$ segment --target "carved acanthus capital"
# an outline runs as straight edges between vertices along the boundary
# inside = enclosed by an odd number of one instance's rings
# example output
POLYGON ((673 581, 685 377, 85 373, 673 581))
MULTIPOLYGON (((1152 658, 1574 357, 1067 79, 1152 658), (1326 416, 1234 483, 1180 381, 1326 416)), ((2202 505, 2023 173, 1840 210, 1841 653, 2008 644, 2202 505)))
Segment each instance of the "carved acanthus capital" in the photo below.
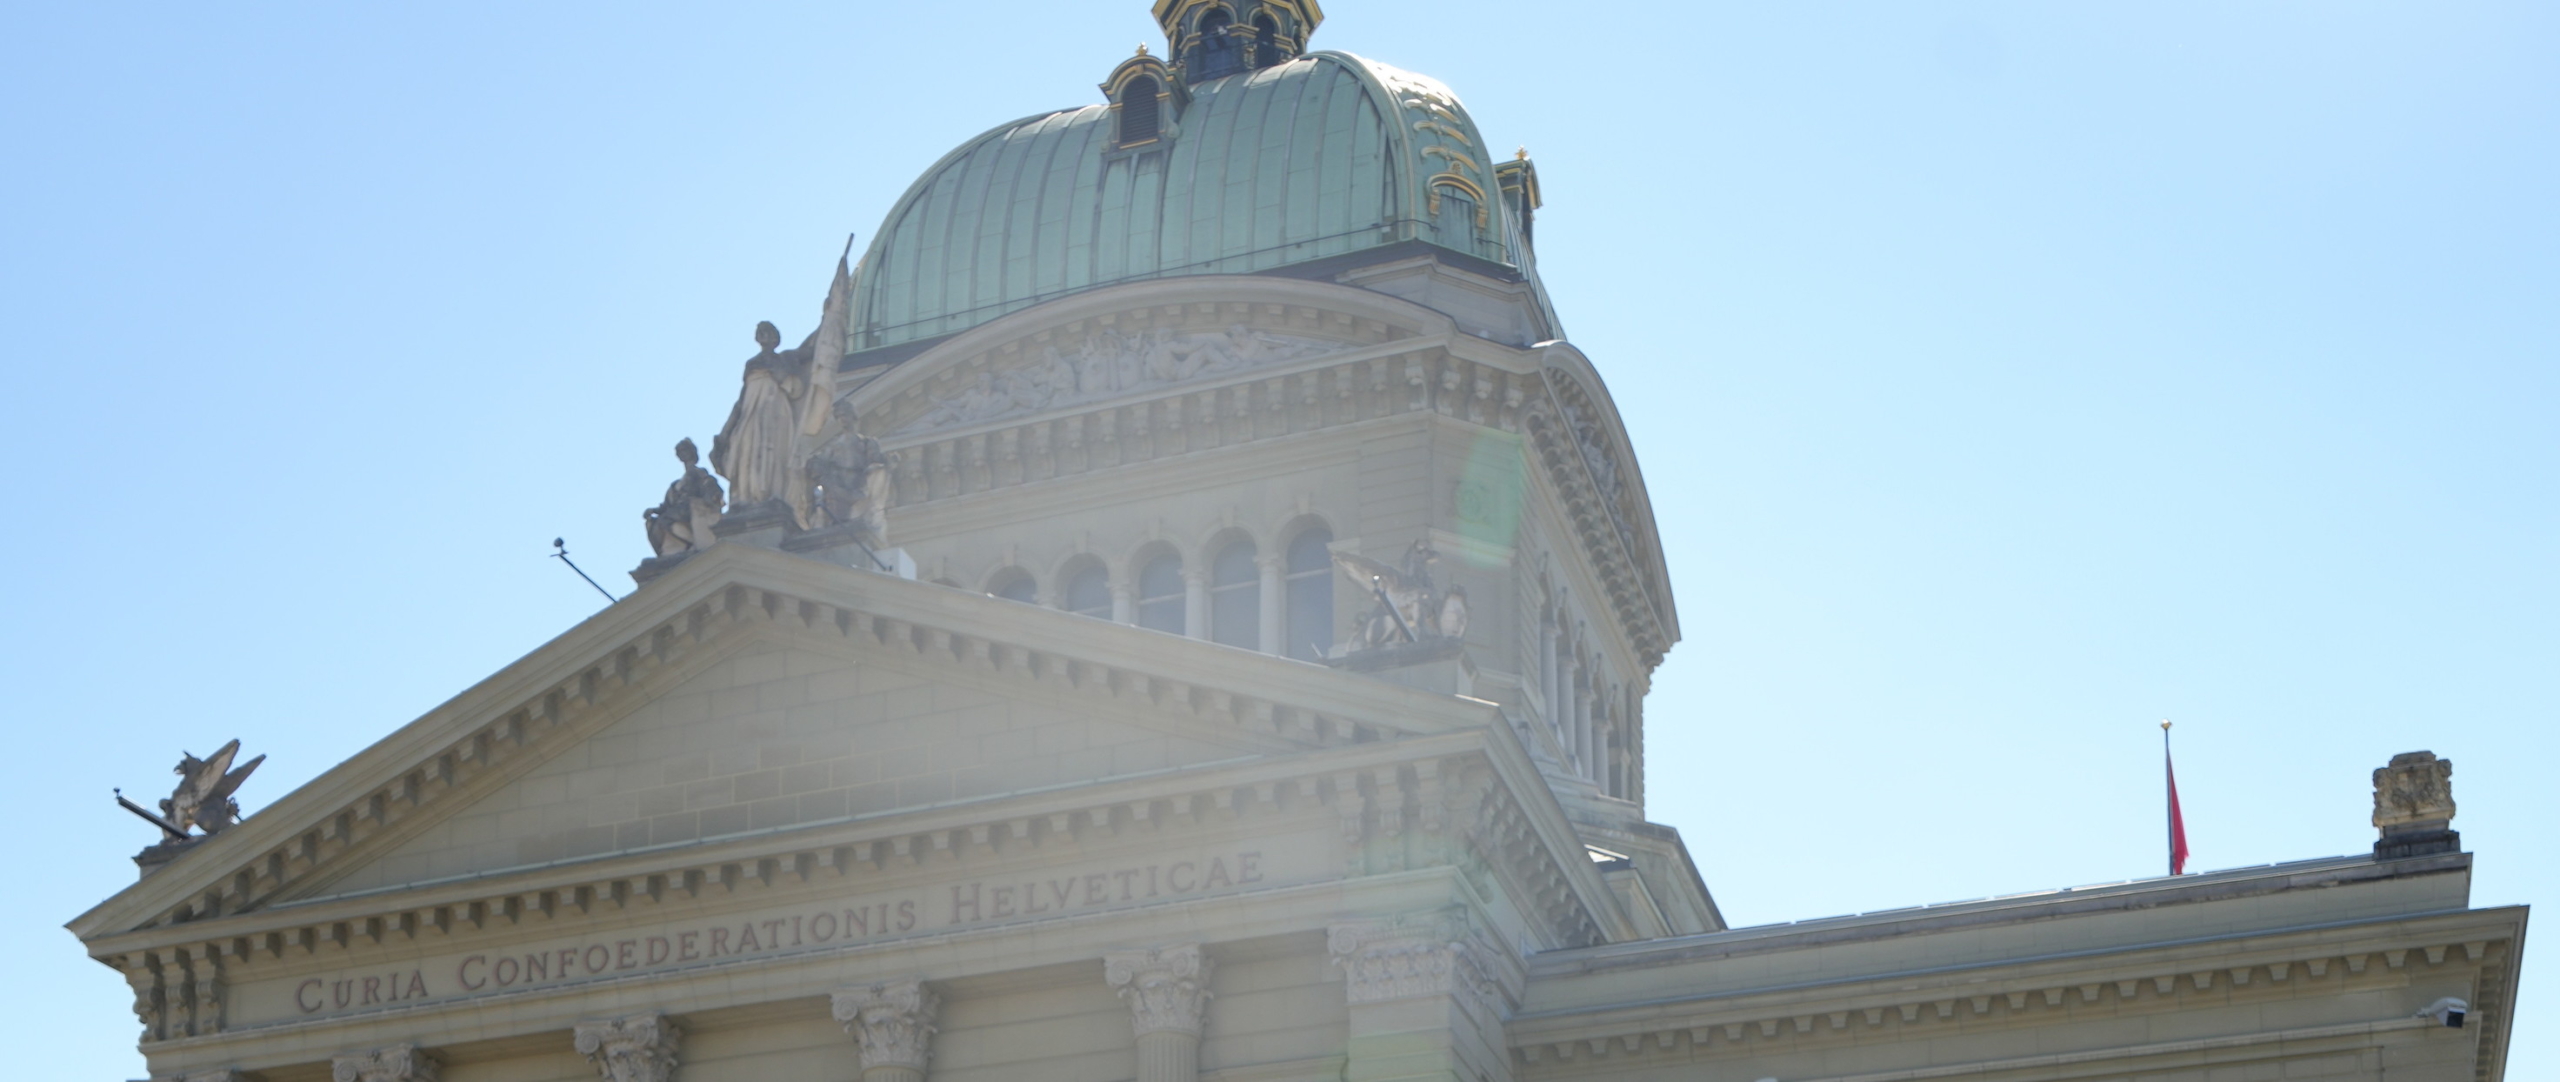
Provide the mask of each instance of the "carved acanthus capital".
POLYGON ((603 1082, 671 1082, 678 1062, 677 1049, 682 1031, 662 1013, 653 1011, 621 1018, 578 1023, 574 1030, 575 1048, 596 1067, 603 1082))
POLYGON ((438 1064, 416 1045, 405 1043, 371 1051, 339 1055, 332 1059, 332 1082, 438 1082, 438 1064))
POLYGON ((1132 1008, 1135 1033, 1140 1036, 1158 1032, 1175 1032, 1198 1036, 1202 1028, 1206 1005, 1211 996, 1207 986, 1214 964, 1196 943, 1143 950, 1112 952, 1104 956, 1106 981, 1132 1008))
POLYGON ((939 997, 920 981, 886 982, 832 993, 833 1017, 859 1040, 861 1067, 866 1070, 879 1067, 906 1067, 921 1072, 927 1067, 930 1039, 937 1029, 939 997))
POLYGON ((1450 995, 1472 1002, 1500 1019, 1518 998, 1504 976, 1511 969, 1502 950, 1473 928, 1464 911, 1454 907, 1395 918, 1335 924, 1328 929, 1329 960, 1345 974, 1347 1001, 1354 1005, 1423 996, 1450 995))
POLYGON ((2426 751, 2397 754, 2388 765, 2373 772, 2374 798, 2373 825, 2384 830, 2421 825, 2430 828, 2441 828, 2455 816, 2456 806, 2450 791, 2451 762, 2426 751))

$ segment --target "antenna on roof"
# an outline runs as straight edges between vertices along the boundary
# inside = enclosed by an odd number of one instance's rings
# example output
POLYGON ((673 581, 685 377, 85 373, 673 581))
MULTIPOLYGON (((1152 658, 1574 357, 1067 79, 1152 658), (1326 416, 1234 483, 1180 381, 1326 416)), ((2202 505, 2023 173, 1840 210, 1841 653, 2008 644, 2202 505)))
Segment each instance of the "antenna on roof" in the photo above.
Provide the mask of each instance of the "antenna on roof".
POLYGON ((555 538, 555 551, 550 557, 559 559, 599 593, 606 597, 610 604, 619 600, 589 576, 570 559, 565 547, 565 539, 555 538))
POLYGON ((157 826, 167 834, 170 841, 183 841, 188 839, 189 835, 166 819, 145 809, 128 798, 122 797, 121 788, 114 789, 117 803, 133 814, 157 826))

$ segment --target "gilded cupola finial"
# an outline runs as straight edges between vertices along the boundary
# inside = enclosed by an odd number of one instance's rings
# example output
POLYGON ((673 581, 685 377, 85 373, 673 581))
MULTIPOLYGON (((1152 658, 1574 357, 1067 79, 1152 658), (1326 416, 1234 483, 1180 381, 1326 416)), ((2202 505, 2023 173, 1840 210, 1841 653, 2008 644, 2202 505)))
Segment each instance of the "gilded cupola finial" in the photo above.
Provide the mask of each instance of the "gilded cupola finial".
POLYGON ((1169 54, 1185 83, 1197 83, 1246 71, 1276 66, 1304 54, 1308 39, 1323 17, 1318 0, 1155 0, 1154 14, 1167 36, 1169 54))

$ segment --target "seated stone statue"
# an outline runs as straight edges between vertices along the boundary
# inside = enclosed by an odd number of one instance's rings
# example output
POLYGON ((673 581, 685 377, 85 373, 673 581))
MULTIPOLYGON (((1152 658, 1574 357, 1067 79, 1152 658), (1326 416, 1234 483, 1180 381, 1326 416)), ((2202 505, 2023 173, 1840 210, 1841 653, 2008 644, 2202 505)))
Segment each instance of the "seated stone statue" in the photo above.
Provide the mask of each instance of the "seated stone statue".
POLYGON ((804 466, 813 530, 857 522, 870 545, 886 544, 885 513, 890 494, 890 462, 876 439, 861 434, 856 427, 855 411, 847 400, 840 400, 832 405, 837 431, 808 458, 804 466))
POLYGON ((669 486, 661 504, 642 512, 648 539, 654 556, 671 557, 707 546, 713 540, 712 527, 720 518, 724 504, 724 494, 719 481, 699 465, 696 446, 688 437, 676 445, 675 454, 684 467, 683 475, 669 486))

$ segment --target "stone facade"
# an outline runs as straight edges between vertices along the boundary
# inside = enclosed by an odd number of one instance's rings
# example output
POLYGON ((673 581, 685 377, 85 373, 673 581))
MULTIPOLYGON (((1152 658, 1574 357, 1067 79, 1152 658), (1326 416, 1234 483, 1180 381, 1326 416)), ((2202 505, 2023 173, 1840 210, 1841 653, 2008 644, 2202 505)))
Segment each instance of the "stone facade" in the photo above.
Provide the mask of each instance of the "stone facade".
MULTIPOLYGON (((711 499, 668 495, 638 591, 279 801, 178 853, 71 925, 95 958, 123 972, 155 1079, 258 1082, 672 1082, 797 1078, 908 1082, 1668 1079, 2497 1079, 2527 914, 2470 907, 2446 762, 2415 752, 2375 773, 2374 854, 1760 928, 1727 928, 1677 831, 1645 819, 1644 692, 1679 630, 1643 480, 1595 364, 1554 332, 1526 244, 1537 185, 1524 160, 1485 190, 1462 110, 1436 83, 1292 44, 1425 127, 1420 143, 1354 124, 1400 160, 1444 172, 1402 178, 1454 228, 1501 240, 1445 252, 1404 238, 1287 275, 1145 276, 1020 303, 945 335, 856 354, 898 240, 837 276, 811 345, 757 354, 802 396, 730 427, 723 453, 786 492, 683 535, 711 499), (826 522, 789 470, 824 448, 859 448, 866 527, 826 522)), ((1272 0, 1302 44, 1315 6, 1272 0)), ((1178 37, 1223 6, 1168 7, 1178 37)))

